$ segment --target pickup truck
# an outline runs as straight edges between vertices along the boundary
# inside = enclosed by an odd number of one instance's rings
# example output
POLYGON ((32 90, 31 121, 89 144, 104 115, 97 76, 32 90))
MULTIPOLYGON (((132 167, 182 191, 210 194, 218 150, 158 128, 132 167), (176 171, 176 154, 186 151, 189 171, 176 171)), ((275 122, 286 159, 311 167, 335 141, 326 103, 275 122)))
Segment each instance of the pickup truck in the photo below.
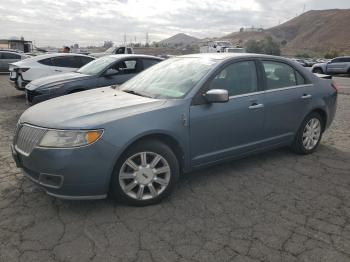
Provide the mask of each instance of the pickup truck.
POLYGON ((332 75, 337 74, 349 74, 350 76, 350 57, 337 57, 326 63, 318 63, 314 65, 313 64, 312 71, 313 73, 324 74, 328 74, 332 75))
POLYGON ((96 53, 91 53, 88 55, 98 58, 108 55, 117 54, 134 54, 133 48, 131 47, 121 46, 117 46, 115 47, 111 47, 104 52, 96 53))

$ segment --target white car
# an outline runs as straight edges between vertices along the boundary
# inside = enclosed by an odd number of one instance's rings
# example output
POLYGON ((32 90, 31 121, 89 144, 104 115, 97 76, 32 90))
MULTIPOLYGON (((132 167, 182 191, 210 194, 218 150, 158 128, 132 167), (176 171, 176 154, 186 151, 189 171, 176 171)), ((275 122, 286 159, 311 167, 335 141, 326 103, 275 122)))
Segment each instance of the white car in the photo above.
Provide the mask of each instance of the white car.
POLYGON ((41 55, 23 60, 9 65, 10 75, 10 80, 15 82, 15 87, 20 90, 25 90, 25 86, 30 82, 34 80, 39 78, 56 74, 70 72, 74 71, 95 59, 95 58, 90 56, 78 54, 68 53, 53 53, 41 55))

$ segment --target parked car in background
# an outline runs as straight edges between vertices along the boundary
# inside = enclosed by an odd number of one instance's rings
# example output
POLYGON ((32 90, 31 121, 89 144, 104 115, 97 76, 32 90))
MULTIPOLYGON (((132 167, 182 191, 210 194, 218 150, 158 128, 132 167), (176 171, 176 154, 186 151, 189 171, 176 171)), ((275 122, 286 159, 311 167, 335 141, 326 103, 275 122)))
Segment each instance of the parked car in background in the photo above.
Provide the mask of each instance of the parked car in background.
POLYGON ((293 58, 292 60, 298 63, 304 67, 307 67, 307 63, 302 59, 297 58, 293 58))
POLYGON ((27 56, 23 53, 17 52, 10 50, 0 50, 0 72, 8 72, 9 70, 9 64, 20 61, 27 58, 27 56))
POLYGON ((338 57, 333 59, 326 63, 320 63, 314 64, 312 68, 312 72, 322 74, 349 74, 350 76, 350 57, 338 57))
POLYGON ((27 101, 31 104, 37 103, 45 100, 64 95, 94 88, 112 85, 120 85, 142 71, 160 62, 162 59, 153 56, 141 55, 111 55, 109 56, 105 56, 90 62, 75 72, 66 73, 62 74, 45 77, 33 81, 26 86, 26 95, 27 101))
POLYGON ((16 164, 23 169, 25 175, 45 189, 52 196, 70 199, 105 198, 108 192, 118 200, 139 206, 157 203, 173 191, 180 173, 189 171, 282 146, 289 146, 297 153, 310 154, 316 149, 326 128, 330 126, 336 112, 337 89, 332 81, 318 78, 308 70, 289 60, 279 57, 250 54, 213 53, 209 54, 196 54, 172 58, 155 65, 134 77, 116 89, 108 87, 86 91, 57 98, 35 105, 24 112, 19 120, 14 138, 12 151, 16 164))
POLYGON ((14 63, 10 63, 9 67, 10 73, 10 80, 15 82, 15 87, 20 90, 24 90, 25 86, 30 82, 36 79, 47 76, 68 72, 74 71, 95 59, 94 57, 84 55, 69 53, 53 53, 49 54, 40 55, 17 62, 14 63))
POLYGON ((90 53, 89 55, 93 56, 98 58, 103 56, 115 54, 134 54, 134 51, 132 47, 121 46, 117 46, 115 47, 111 47, 104 52, 94 53, 90 53))

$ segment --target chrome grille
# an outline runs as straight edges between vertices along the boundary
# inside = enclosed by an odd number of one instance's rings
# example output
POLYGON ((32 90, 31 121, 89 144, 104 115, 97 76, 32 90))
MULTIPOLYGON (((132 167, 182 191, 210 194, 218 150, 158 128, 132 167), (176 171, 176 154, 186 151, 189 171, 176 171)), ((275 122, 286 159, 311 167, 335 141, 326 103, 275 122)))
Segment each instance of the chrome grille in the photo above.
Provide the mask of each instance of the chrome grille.
POLYGON ((24 124, 19 126, 16 131, 15 138, 15 146, 16 150, 23 154, 28 156, 37 145, 45 134, 47 130, 43 128, 36 127, 29 125, 24 124))

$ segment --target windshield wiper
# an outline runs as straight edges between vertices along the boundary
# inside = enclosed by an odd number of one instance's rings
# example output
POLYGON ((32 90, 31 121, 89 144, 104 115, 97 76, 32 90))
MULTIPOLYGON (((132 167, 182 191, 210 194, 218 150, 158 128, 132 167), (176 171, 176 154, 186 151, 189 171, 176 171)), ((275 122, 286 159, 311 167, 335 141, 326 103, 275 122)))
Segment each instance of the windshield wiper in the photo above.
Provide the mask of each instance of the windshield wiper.
POLYGON ((124 92, 131 94, 140 96, 144 97, 153 98, 152 96, 144 94, 144 93, 139 92, 132 90, 121 90, 124 92))

